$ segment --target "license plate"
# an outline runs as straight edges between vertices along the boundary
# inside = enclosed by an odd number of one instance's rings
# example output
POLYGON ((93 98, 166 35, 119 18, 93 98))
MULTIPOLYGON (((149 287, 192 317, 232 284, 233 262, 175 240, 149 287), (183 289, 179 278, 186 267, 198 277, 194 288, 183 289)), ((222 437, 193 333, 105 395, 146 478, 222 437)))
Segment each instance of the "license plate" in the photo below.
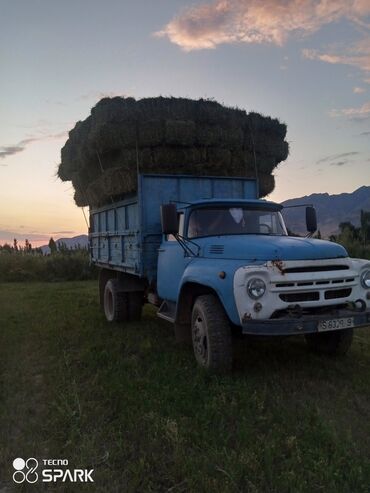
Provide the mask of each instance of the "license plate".
POLYGON ((324 331, 337 330, 349 328, 354 327, 354 318, 352 317, 348 317, 344 318, 339 318, 335 319, 323 320, 318 323, 318 331, 324 331))

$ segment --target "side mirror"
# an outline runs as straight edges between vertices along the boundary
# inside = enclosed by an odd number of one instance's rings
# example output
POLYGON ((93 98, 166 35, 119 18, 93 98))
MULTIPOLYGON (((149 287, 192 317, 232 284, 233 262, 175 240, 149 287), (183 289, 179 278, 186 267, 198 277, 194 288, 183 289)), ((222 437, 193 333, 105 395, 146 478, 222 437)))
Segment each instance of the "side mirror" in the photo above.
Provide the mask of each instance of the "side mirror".
POLYGON ((174 235, 178 233, 179 229, 179 222, 178 217, 177 208, 175 204, 169 203, 171 204, 163 204, 160 209, 161 218, 162 232, 164 234, 172 234, 174 235))
POLYGON ((306 227, 308 232, 312 234, 317 230, 317 217, 315 208, 311 206, 307 206, 309 207, 306 207, 306 227))

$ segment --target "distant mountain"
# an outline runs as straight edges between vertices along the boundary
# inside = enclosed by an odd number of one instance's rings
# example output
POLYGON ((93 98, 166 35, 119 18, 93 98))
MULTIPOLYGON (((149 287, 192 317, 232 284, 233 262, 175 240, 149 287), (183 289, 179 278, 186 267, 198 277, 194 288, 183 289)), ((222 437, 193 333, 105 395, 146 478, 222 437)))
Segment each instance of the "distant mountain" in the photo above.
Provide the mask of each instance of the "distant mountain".
MULTIPOLYGON (((82 235, 77 236, 70 238, 62 238, 55 240, 56 243, 58 247, 62 244, 66 245, 67 249, 71 249, 75 248, 79 246, 82 248, 87 248, 88 244, 88 236, 84 234, 82 235)), ((49 245, 45 245, 40 247, 43 253, 46 254, 50 253, 49 245)))
MULTIPOLYGON (((316 208, 318 220, 318 229, 320 230, 322 237, 327 237, 338 232, 338 225, 342 222, 349 221, 357 227, 360 225, 360 210, 370 211, 370 186, 363 186, 351 193, 344 193, 336 195, 329 195, 328 193, 316 194, 288 200, 282 204, 288 206, 303 204, 311 204, 316 208)), ((300 208, 285 209, 283 213, 287 226, 291 231, 300 234, 306 233, 305 224, 305 207, 300 208)))

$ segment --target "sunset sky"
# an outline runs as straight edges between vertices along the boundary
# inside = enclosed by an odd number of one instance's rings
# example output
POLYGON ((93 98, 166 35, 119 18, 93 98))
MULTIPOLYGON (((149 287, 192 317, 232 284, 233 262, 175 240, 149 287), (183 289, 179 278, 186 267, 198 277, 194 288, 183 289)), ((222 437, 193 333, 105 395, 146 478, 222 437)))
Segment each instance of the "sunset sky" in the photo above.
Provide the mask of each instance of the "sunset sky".
POLYGON ((213 98, 222 103, 277 117, 287 123, 291 154, 276 172, 276 188, 269 198, 279 201, 317 192, 339 193, 353 191, 363 185, 370 185, 370 0, 219 0, 213 1, 159 0, 153 1, 101 0, 0 0, 0 243, 27 238, 35 245, 46 244, 49 238, 67 237, 87 232, 82 211, 74 205, 72 186, 61 182, 55 176, 62 146, 75 122, 88 116, 91 108, 102 96, 129 95, 138 98, 156 95, 213 98))

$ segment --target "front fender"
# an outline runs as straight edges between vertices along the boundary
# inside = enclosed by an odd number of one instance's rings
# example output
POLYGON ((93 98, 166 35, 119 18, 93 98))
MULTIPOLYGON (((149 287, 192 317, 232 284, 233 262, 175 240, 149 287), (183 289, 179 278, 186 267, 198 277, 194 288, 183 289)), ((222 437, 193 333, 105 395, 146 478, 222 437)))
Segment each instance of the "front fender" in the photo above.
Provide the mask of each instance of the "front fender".
POLYGON ((227 260, 223 261, 220 259, 216 263, 214 259, 200 259, 193 262, 186 267, 181 282, 178 299, 180 300, 184 288, 188 283, 192 283, 209 288, 216 292, 229 318, 233 324, 240 325, 240 320, 235 302, 233 281, 235 271, 241 266, 240 262, 227 260), (221 272, 225 273, 225 277, 219 275, 221 272))

